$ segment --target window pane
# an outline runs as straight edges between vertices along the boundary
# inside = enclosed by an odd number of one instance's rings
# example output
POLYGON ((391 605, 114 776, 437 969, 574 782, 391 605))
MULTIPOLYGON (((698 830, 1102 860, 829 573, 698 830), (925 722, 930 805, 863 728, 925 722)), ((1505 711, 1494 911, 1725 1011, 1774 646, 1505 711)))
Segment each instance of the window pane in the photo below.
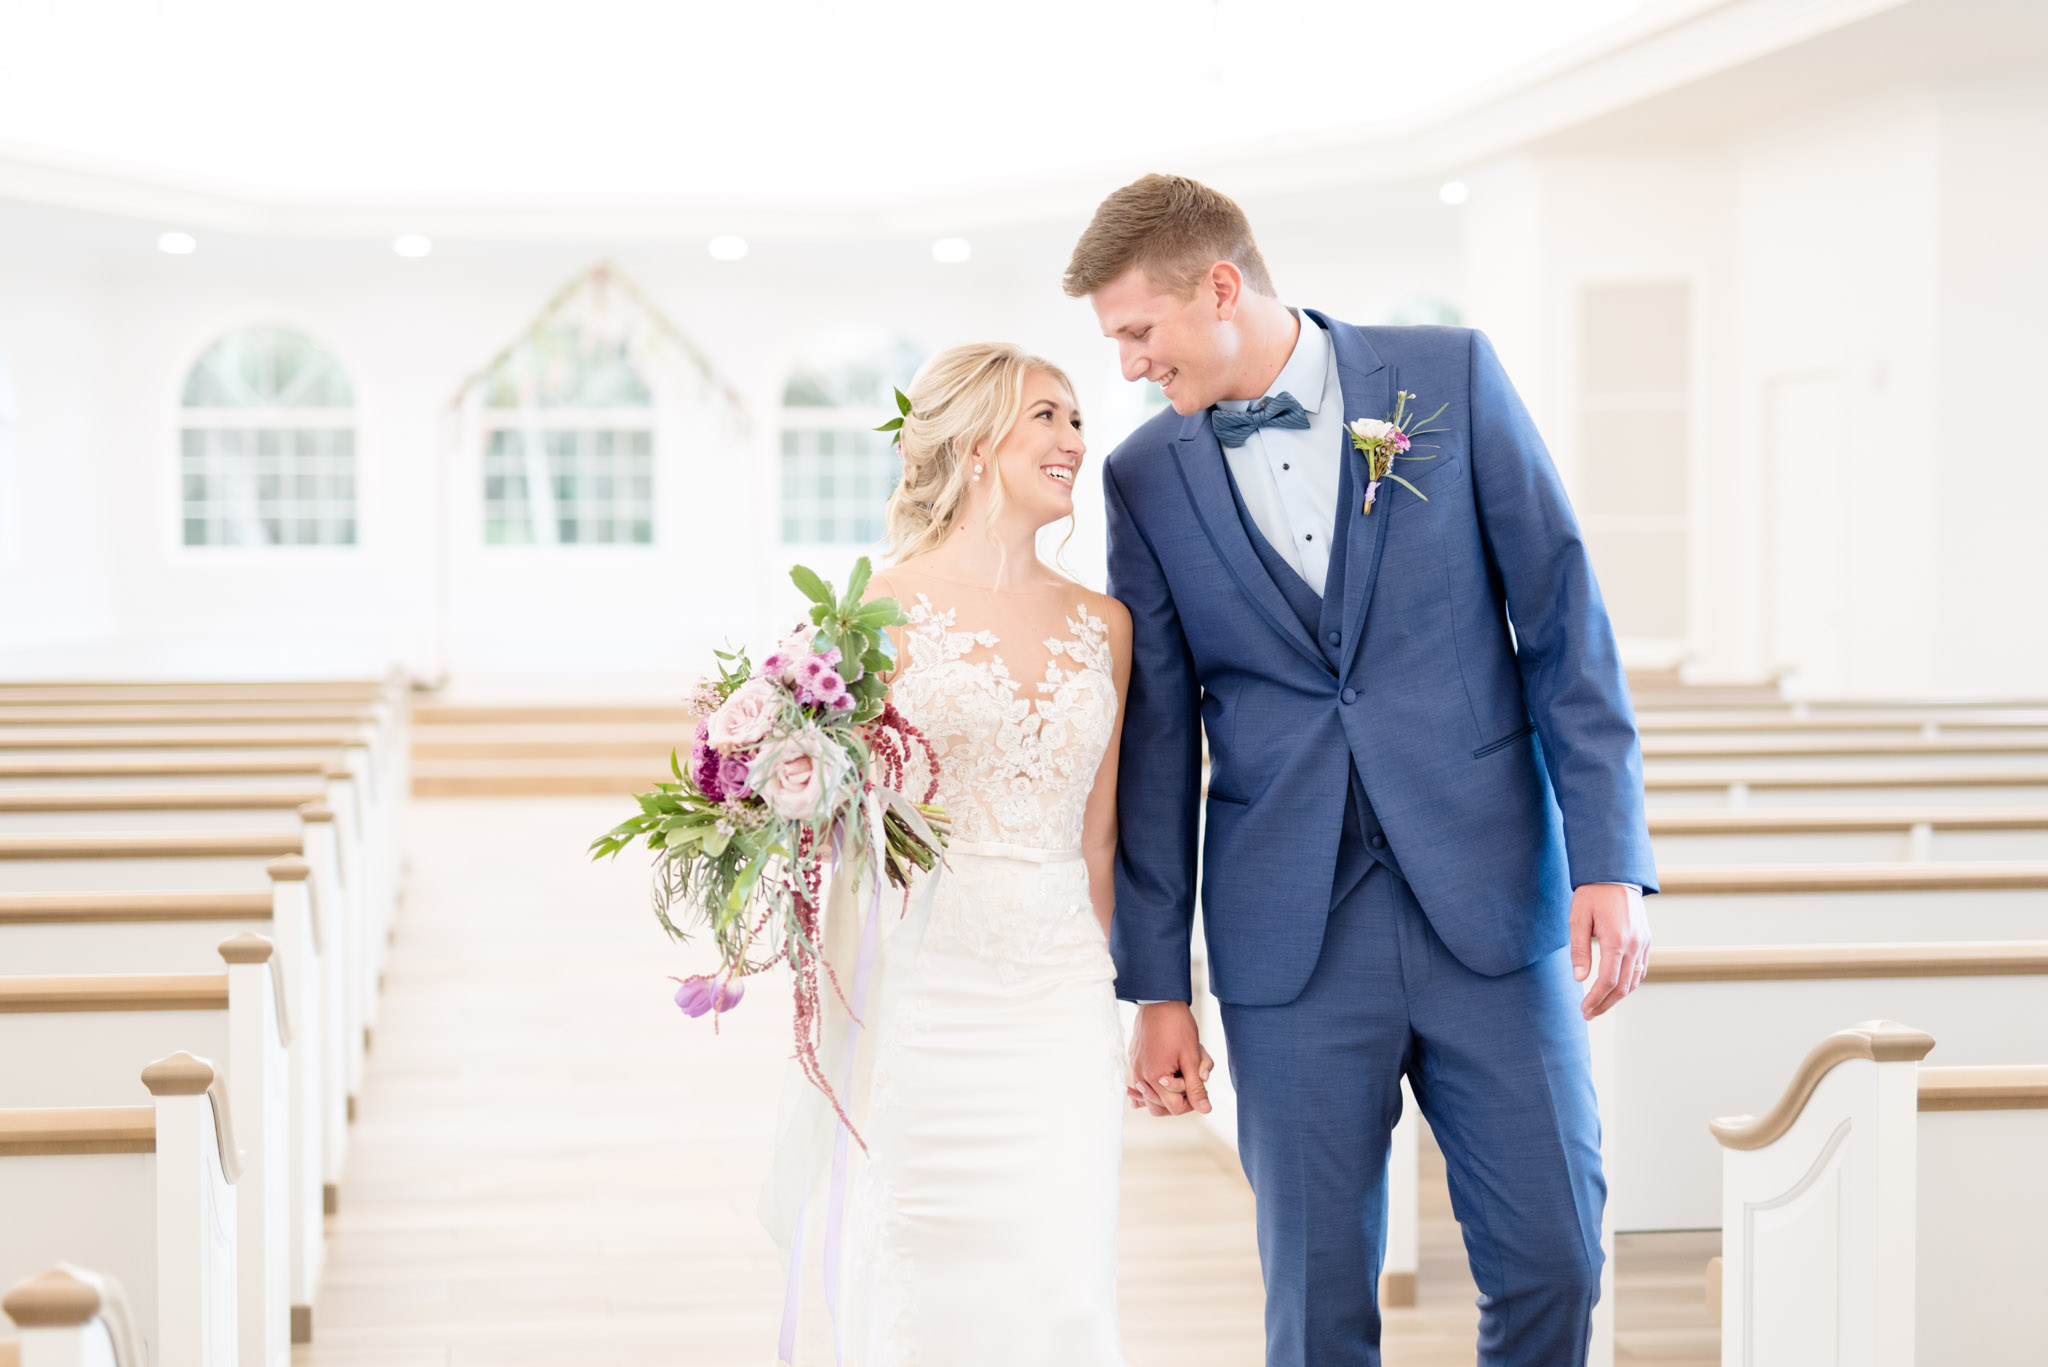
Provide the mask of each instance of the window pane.
POLYGON ((884 434, 851 428, 834 431, 785 430, 782 460, 783 537, 784 541, 866 544, 880 537, 886 500, 902 478, 894 443, 884 434))
POLYGON ((229 429, 189 426, 180 432, 181 535, 186 545, 353 545, 356 538, 352 434, 343 429, 321 428, 229 429))
POLYGON ((526 429, 497 429, 488 434, 483 468, 486 544, 528 544, 536 540, 532 528, 552 529, 554 545, 652 543, 652 431, 635 428, 579 428, 546 431, 536 445, 526 429), (542 490, 546 507, 529 507, 528 490, 542 490))

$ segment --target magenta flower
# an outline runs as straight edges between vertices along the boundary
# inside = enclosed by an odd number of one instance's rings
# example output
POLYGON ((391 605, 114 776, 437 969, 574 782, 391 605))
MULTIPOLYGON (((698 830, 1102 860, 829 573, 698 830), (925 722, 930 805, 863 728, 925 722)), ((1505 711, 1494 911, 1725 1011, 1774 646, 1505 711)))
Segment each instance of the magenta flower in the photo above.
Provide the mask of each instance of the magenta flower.
POLYGON ((741 1000, 744 994, 743 985, 739 982, 699 975, 684 979, 672 979, 681 983, 674 996, 675 1003, 686 1015, 695 1018, 715 1010, 721 1012, 733 1009, 741 1000))
POLYGON ((700 792, 713 801, 722 801, 726 795, 722 777, 723 758, 709 743, 709 721, 700 721, 690 756, 689 773, 700 792))

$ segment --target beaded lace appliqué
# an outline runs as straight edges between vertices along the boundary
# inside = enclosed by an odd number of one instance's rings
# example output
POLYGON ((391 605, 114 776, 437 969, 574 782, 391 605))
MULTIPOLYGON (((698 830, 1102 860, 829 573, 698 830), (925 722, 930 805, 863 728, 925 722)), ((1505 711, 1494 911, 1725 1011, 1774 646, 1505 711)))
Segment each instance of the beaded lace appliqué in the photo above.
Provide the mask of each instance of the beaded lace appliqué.
POLYGON ((1072 635, 1043 642, 1051 657, 1030 698, 999 655, 969 659, 976 646, 992 651, 1001 641, 992 631, 955 631, 956 610, 936 611, 927 594, 918 593, 908 612, 909 661, 891 690, 902 711, 933 741, 943 767, 939 798, 951 817, 954 839, 999 842, 1049 849, 1078 848, 1087 799, 1115 723, 1116 697, 1106 625, 1080 605, 1066 622, 1072 635))

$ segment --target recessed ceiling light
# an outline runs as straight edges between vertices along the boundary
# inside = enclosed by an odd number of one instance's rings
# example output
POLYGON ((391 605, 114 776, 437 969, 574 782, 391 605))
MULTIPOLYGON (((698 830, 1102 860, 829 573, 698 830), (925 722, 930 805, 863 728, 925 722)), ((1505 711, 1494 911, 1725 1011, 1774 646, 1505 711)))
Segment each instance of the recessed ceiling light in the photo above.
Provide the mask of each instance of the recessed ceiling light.
POLYGON ((1443 203, 1454 206, 1465 204, 1471 195, 1468 185, 1461 180, 1449 180, 1440 187, 1439 196, 1443 203))
POLYGON ((958 237, 942 237, 932 242, 931 253, 934 260, 944 264, 957 264, 967 261, 971 255, 971 245, 966 239, 958 237))
POLYGON ((737 261, 746 257, 749 249, 747 241, 739 235, 719 235, 710 239, 707 245, 709 253, 714 259, 722 261, 737 261))
POLYGON ((428 256, 434 248, 431 238, 413 232, 397 235, 392 241, 392 249, 397 255, 407 258, 422 258, 428 256))
POLYGON ((181 255, 191 254, 196 250, 197 242, 193 235, 180 231, 167 231, 160 234, 156 241, 157 250, 166 254, 181 255))

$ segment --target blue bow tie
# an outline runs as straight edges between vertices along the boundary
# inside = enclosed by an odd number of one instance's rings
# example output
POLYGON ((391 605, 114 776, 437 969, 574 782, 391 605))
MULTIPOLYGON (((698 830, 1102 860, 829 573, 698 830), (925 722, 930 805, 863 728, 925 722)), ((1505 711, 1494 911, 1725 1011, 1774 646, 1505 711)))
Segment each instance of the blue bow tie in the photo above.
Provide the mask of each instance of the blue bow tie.
POLYGON ((1224 447, 1237 447, 1243 445, 1252 433, 1267 426, 1291 430, 1307 430, 1310 426, 1309 416, 1298 400, 1289 393, 1283 392, 1260 399, 1244 411, 1213 410, 1212 417, 1215 434, 1224 447))

